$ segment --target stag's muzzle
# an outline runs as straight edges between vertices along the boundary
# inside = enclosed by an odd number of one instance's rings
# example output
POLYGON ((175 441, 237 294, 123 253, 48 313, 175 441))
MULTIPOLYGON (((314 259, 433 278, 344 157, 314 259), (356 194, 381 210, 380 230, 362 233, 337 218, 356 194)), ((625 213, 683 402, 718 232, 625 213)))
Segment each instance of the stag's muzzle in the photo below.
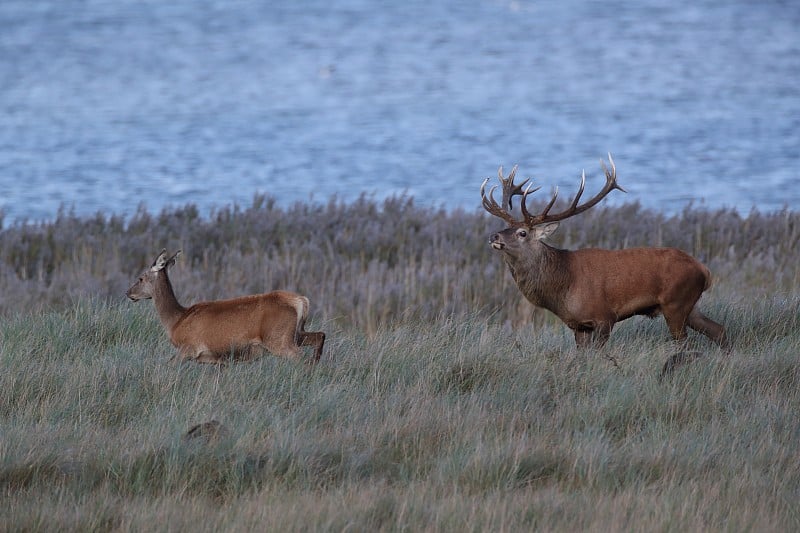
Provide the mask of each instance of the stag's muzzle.
POLYGON ((499 233, 494 233, 490 238, 490 244, 493 249, 497 250, 501 250, 503 249, 505 245, 502 241, 500 236, 499 233))

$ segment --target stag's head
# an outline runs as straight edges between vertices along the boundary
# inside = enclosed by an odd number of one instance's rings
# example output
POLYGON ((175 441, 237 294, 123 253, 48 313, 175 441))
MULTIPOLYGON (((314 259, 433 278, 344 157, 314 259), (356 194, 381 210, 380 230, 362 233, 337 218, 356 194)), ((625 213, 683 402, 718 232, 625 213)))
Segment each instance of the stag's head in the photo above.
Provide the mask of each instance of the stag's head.
POLYGON ((625 192, 616 182, 616 169, 612 158, 609 153, 610 170, 601 159, 606 178, 606 184, 598 194, 582 204, 578 204, 585 187, 585 173, 582 173, 580 188, 567 209, 558 213, 549 213, 557 200, 558 189, 540 214, 532 214, 528 211, 527 202, 528 195, 538 191, 541 187, 532 188, 527 179, 518 184, 514 183, 517 167, 514 167, 508 177, 503 177, 502 166, 498 172, 498 176, 502 190, 502 199, 500 203, 495 200, 493 194, 498 185, 491 187, 487 196, 485 187, 490 178, 485 179, 480 190, 483 207, 491 214, 504 220, 509 226, 505 229, 492 235, 489 240, 492 248, 512 257, 519 257, 525 251, 539 245, 540 241, 556 230, 560 221, 578 214, 594 206, 613 190, 618 189, 625 192), (520 203, 521 218, 516 218, 511 214, 513 197, 518 195, 522 197, 520 203))
POLYGON ((166 276, 167 269, 173 265, 181 251, 180 249, 168 259, 166 250, 162 250, 150 267, 145 270, 128 290, 125 295, 133 301, 153 298, 153 296, 159 276, 166 276))

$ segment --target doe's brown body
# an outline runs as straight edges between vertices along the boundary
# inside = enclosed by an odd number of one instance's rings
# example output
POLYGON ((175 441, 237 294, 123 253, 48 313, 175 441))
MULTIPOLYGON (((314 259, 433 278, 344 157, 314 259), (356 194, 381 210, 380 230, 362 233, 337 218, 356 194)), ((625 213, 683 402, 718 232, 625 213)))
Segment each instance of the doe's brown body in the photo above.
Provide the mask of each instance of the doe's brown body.
POLYGON ((187 308, 178 303, 166 270, 174 263, 177 253, 170 258, 166 259, 166 252, 162 252, 150 268, 146 270, 127 292, 127 296, 134 301, 152 298, 161 321, 181 359, 188 359, 203 363, 221 363, 232 354, 237 360, 249 360, 259 356, 266 350, 276 355, 296 359, 301 356, 301 346, 315 346, 314 360, 320 360, 325 339, 324 332, 308 332, 303 329, 308 316, 309 302, 305 296, 286 291, 278 291, 224 300, 201 302, 187 308))

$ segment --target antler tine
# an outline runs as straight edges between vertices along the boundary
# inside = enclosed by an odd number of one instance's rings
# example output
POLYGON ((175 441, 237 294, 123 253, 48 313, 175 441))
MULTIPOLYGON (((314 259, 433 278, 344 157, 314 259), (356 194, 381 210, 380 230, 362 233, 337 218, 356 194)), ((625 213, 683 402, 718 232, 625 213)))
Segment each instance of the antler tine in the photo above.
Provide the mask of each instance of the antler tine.
POLYGON ((493 197, 494 191, 498 185, 492 186, 487 197, 485 188, 489 178, 485 179, 481 186, 480 191, 483 206, 489 213, 502 219, 512 226, 519 226, 524 224, 524 220, 516 220, 510 211, 513 207, 512 202, 513 197, 517 195, 523 196, 523 210, 524 208, 524 199, 527 193, 530 192, 530 184, 524 192, 523 187, 530 181, 527 179, 517 185, 514 182, 518 166, 514 166, 508 177, 503 177, 503 169, 501 165, 498 170, 498 178, 502 187, 502 199, 500 204, 493 197))
POLYGON ((507 178, 502 176, 502 166, 499 167, 498 173, 498 177, 503 187, 503 196, 501 205, 508 205, 509 210, 513 208, 512 201, 513 196, 523 194, 523 188, 530 179, 526 179, 519 184, 514 184, 514 180, 518 167, 516 164, 510 173, 507 178))
MULTIPOLYGON (((485 187, 490 178, 486 178, 481 185, 480 192, 484 209, 491 214, 500 218, 512 225, 517 225, 521 222, 518 221, 494 199, 493 195, 494 191, 497 187, 497 184, 491 188, 487 197, 485 193, 485 187)), ((505 182, 503 182, 504 189, 505 191, 505 182)))
POLYGON ((615 164, 611 155, 609 151, 608 155, 610 164, 612 168, 610 174, 604 162, 601 158, 600 161, 607 179, 607 185, 609 182, 613 182, 612 190, 617 189, 623 192, 627 193, 627 191, 616 183, 616 169, 615 164))
POLYGON ((581 181, 579 188, 571 204, 570 209, 573 209, 577 207, 580 198, 584 191, 585 185, 585 170, 582 170, 581 181))
POLYGON ((544 223, 559 221, 570 217, 580 213, 594 206, 613 190, 616 189, 626 192, 623 188, 618 185, 616 181, 616 168, 610 153, 609 154, 609 162, 611 166, 610 172, 602 158, 601 162, 606 178, 606 183, 600 192, 583 204, 579 206, 579 201, 584 191, 585 185, 585 170, 581 176, 581 183, 577 193, 567 209, 562 212, 550 215, 549 212, 555 202, 558 192, 557 188, 551 200, 542 212, 537 215, 529 215, 524 209, 526 225, 531 226, 544 223))
POLYGON ((529 185, 524 194, 521 205, 522 211, 523 216, 526 223, 531 220, 536 218, 538 216, 543 216, 547 214, 554 204, 556 200, 558 193, 558 187, 556 187, 554 194, 551 200, 545 208, 541 215, 531 215, 528 210, 526 201, 528 195, 541 189, 541 186, 535 188, 531 190, 529 185))

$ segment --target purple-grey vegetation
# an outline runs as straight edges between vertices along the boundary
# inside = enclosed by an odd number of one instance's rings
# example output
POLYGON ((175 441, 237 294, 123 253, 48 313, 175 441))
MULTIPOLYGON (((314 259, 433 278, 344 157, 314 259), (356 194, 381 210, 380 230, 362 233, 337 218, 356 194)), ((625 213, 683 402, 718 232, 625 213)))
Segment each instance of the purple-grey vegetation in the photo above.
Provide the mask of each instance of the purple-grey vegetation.
MULTIPOLYGON (((404 195, 378 202, 365 196, 352 203, 300 204, 280 208, 272 197, 256 196, 249 207, 231 206, 204 215, 193 205, 151 213, 142 209, 129 218, 101 214, 86 218, 61 210, 53 221, 32 224, 15 224, 0 230, 0 315, 39 309, 67 309, 77 298, 89 296, 110 301, 121 300, 133 276, 163 247, 185 251, 172 276, 184 303, 283 289, 296 291, 311 298, 311 315, 372 332, 398 320, 428 320, 451 315, 486 313, 501 321, 519 321, 527 311, 501 260, 487 246, 488 236, 502 224, 483 212, 422 207, 404 195)), ((672 217, 631 203, 617 207, 597 207, 562 225, 551 241, 566 248, 594 247, 671 246, 685 250, 709 266, 715 279, 737 279, 742 276, 768 278, 771 287, 789 286, 795 278, 800 260, 800 213, 792 211, 738 213, 729 209, 710 210, 688 207, 672 217)))

